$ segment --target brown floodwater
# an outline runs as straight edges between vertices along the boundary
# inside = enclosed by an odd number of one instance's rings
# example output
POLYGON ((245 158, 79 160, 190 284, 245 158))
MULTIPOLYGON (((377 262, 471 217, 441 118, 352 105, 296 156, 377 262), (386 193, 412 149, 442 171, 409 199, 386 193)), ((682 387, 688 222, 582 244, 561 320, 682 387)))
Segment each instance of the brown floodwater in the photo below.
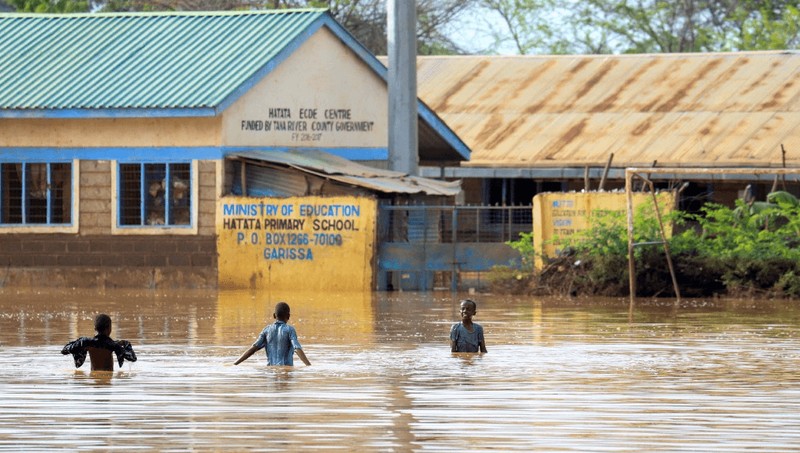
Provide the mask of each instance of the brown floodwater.
POLYGON ((485 327, 488 355, 450 354, 447 333, 459 316, 458 296, 450 293, 282 294, 239 292, 201 293, 52 292, 3 290, 0 301, 0 450, 27 451, 66 449, 71 451, 146 450, 259 450, 334 449, 368 451, 462 450, 575 451, 798 451, 800 447, 800 309, 797 302, 749 301, 688 301, 676 309, 670 301, 643 301, 630 313, 627 301, 602 299, 559 300, 479 294, 476 321, 485 327), (92 335, 94 314, 108 312, 114 320, 113 338, 132 341, 139 360, 112 373, 91 373, 88 363, 76 371, 71 356, 60 355, 61 346, 81 335, 92 335), (239 366, 231 365, 270 320, 274 304, 283 298, 293 307, 291 320, 312 366, 268 367, 262 350, 239 366))

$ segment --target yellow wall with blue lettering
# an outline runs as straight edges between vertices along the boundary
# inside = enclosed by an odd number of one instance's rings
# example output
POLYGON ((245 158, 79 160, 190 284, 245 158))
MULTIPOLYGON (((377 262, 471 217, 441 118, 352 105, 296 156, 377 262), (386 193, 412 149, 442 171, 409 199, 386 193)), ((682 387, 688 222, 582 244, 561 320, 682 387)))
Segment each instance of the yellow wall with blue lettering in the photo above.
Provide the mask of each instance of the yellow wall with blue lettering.
POLYGON ((281 198, 225 197, 218 201, 217 218, 219 288, 242 288, 280 290, 366 291, 371 289, 373 278, 373 258, 376 240, 377 201, 373 198, 348 196, 344 197, 303 197, 281 198))
MULTIPOLYGON (((592 217, 614 212, 625 214, 627 209, 627 201, 626 194, 621 192, 589 192, 555 193, 542 193, 535 196, 533 202, 533 240, 535 252, 535 268, 540 270, 543 266, 542 254, 548 257, 554 257, 558 254, 557 245, 553 243, 553 239, 568 237, 576 232, 588 229, 592 224, 592 217)), ((674 192, 662 192, 657 195, 662 217, 674 209, 675 203, 674 192)), ((641 204, 647 203, 652 206, 652 193, 635 193, 633 202, 635 212, 641 204)), ((668 230, 667 235, 672 231, 668 230)))

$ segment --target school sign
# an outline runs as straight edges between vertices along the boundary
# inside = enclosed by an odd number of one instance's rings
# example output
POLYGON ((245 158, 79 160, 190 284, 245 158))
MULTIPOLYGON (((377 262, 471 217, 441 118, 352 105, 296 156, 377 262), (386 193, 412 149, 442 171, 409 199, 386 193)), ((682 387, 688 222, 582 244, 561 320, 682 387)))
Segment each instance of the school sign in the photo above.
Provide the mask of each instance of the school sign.
POLYGON ((217 225, 219 260, 219 287, 282 290, 294 289, 336 291, 359 291, 370 290, 373 279, 373 252, 375 248, 377 202, 374 198, 352 196, 340 197, 311 197, 274 198, 226 197, 219 200, 217 225))

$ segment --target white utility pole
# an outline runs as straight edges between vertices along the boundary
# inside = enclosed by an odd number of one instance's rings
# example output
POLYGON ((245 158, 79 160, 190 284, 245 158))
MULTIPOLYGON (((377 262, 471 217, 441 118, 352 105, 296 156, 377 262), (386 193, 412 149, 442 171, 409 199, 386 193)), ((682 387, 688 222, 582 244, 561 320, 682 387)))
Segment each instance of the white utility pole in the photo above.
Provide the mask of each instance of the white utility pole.
POLYGON ((388 127, 389 163, 390 169, 416 176, 418 172, 417 89, 416 68, 416 0, 387 0, 388 29, 388 84, 389 98, 388 127))

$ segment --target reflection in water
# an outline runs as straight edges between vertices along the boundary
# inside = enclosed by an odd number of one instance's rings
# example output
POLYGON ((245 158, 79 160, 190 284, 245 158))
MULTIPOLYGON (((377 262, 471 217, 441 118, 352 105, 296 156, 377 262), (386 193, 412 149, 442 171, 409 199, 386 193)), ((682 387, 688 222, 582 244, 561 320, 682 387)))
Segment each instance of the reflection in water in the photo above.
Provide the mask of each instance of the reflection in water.
POLYGON ((458 320, 458 296, 447 293, 305 294, 222 293, 132 294, 0 293, 0 450, 87 449, 280 450, 336 448, 366 450, 512 450, 739 451, 744 450, 795 451, 800 439, 800 379, 795 372, 800 354, 800 310, 792 304, 763 301, 690 301, 674 312, 671 301, 638 305, 630 320, 625 300, 548 300, 480 295, 476 321, 486 328, 488 355, 452 354, 448 342, 449 326, 458 320), (65 342, 92 332, 95 313, 108 312, 114 320, 114 338, 131 340, 140 359, 109 374, 74 369, 71 358, 58 353, 65 342), (237 367, 231 364, 270 320, 274 304, 281 299, 292 305, 292 320, 313 366, 269 367, 260 353, 237 367))

